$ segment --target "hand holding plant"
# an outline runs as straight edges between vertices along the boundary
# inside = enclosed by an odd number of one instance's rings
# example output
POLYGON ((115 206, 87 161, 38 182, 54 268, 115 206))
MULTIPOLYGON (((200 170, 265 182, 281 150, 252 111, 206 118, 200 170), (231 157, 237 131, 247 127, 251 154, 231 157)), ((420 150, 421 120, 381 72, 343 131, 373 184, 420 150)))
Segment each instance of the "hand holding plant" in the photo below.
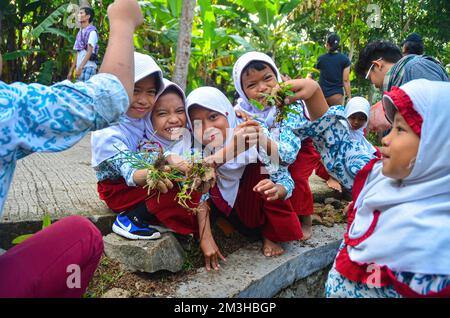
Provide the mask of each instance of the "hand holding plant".
MULTIPOLYGON (((281 83, 273 88, 271 94, 262 94, 266 99, 268 105, 277 107, 277 115, 275 121, 280 122, 288 118, 289 113, 299 114, 298 112, 288 106, 299 98, 293 99, 295 95, 292 89, 292 85, 287 83, 292 81, 287 81, 289 82, 281 83)), ((260 110, 264 110, 265 106, 259 102, 255 100, 251 100, 252 105, 260 110)))

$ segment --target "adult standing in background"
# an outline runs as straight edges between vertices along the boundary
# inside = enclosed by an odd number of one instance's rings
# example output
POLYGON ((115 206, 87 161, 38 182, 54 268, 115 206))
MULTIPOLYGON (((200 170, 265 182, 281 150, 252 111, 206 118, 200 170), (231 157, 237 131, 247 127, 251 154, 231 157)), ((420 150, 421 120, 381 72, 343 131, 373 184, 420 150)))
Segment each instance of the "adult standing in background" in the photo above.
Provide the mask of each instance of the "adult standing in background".
POLYGON ((424 53, 424 44, 422 38, 419 34, 415 33, 410 33, 406 38, 401 44, 402 51, 402 55, 405 56, 410 54, 423 55, 424 53))
POLYGON ((363 48, 359 55, 355 68, 356 73, 362 78, 370 80, 375 86, 383 92, 389 92, 393 86, 400 86, 415 79, 427 79, 433 81, 450 81, 447 73, 440 63, 431 57, 423 55, 409 54, 403 57, 399 48, 393 42, 382 40, 377 40, 369 43, 363 48))
POLYGON ((97 68, 98 48, 98 32, 96 28, 93 24, 95 14, 93 9, 89 7, 83 7, 79 10, 78 19, 81 25, 80 31, 78 32, 74 46, 74 50, 76 50, 76 54, 67 78, 68 80, 72 80, 74 71, 76 68, 75 79, 83 82, 89 80, 92 76, 96 74, 97 68))
POLYGON ((351 99, 351 92, 349 76, 351 63, 348 57, 338 51, 340 44, 340 37, 335 33, 331 33, 327 39, 326 46, 328 53, 319 56, 316 67, 320 72, 320 76, 319 83, 329 106, 338 105, 344 105, 343 87, 345 89, 345 93, 348 99, 351 99))

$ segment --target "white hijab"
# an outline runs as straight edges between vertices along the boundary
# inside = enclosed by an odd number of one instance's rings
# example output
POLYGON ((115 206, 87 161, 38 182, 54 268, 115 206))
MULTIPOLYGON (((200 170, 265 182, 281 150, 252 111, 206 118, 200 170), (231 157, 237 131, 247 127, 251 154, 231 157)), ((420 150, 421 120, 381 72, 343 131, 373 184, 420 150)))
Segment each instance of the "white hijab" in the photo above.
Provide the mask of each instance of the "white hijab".
MULTIPOLYGON (((400 88, 412 99, 414 109, 422 116, 421 137, 417 157, 410 175, 400 182, 382 175, 382 162, 375 164, 355 204, 357 211, 354 221, 349 231, 349 235, 352 239, 360 237, 367 231, 373 219, 373 210, 381 211, 380 218, 373 234, 367 239, 355 247, 347 247, 352 261, 363 263, 375 263, 380 266, 387 265, 392 271, 410 272, 424 274, 450 275, 450 124, 450 83, 421 79, 409 82, 400 88)), ((389 103, 387 96, 383 96, 383 104, 387 113, 393 113, 393 105, 389 103)))
MULTIPOLYGON (((228 203, 230 207, 233 207, 237 196, 240 180, 243 174, 246 165, 252 162, 256 162, 257 154, 256 146, 241 154, 233 160, 227 162, 218 168, 219 175, 217 179, 217 185, 221 193, 224 200, 228 203)), ((186 112, 187 112, 189 123, 189 109, 193 106, 197 105, 217 112, 223 115, 227 118, 230 130, 224 145, 230 142, 232 137, 231 130, 232 129, 236 128, 239 123, 233 108, 230 102, 224 94, 219 90, 213 87, 202 87, 196 89, 189 94, 187 98, 186 112)), ((190 122, 191 127, 195 126, 190 122)))
POLYGON ((349 122, 346 123, 349 129, 350 138, 358 141, 372 154, 376 152, 375 147, 365 138, 364 134, 364 130, 368 124, 370 113, 370 104, 365 98, 361 97, 353 97, 347 104, 345 108, 345 116, 347 119, 352 115, 356 113, 361 112, 366 115, 367 119, 365 123, 361 128, 357 130, 353 130, 349 122))
MULTIPOLYGON (((91 140, 92 154, 91 163, 94 168, 106 160, 113 157, 122 151, 130 151, 134 152, 138 150, 138 147, 144 137, 146 128, 145 119, 137 119, 129 117, 125 114, 119 121, 119 123, 103 129, 96 131, 91 134, 91 140)), ((162 88, 162 72, 160 68, 150 56, 135 52, 134 54, 135 74, 135 83, 149 75, 156 74, 160 84, 158 95, 162 88)))
POLYGON ((281 74, 271 57, 263 53, 257 52, 248 52, 241 56, 236 62, 233 68, 233 79, 236 90, 240 96, 235 107, 236 110, 240 110, 246 113, 251 117, 255 117, 265 123, 270 127, 274 124, 277 110, 275 106, 267 107, 262 111, 254 107, 249 101, 242 86, 242 73, 247 65, 254 61, 259 61, 264 62, 270 65, 276 74, 278 82, 282 82, 281 74))
MULTIPOLYGON (((145 119, 145 137, 151 142, 155 142, 165 151, 169 151, 178 155, 182 155, 187 152, 190 152, 192 142, 191 141, 191 135, 187 129, 181 137, 180 141, 175 141, 169 140, 159 136, 156 132, 154 128, 151 120, 151 116, 152 112, 151 111, 145 119)), ((182 89, 176 84, 164 78, 162 83, 162 87, 155 101, 155 105, 158 100, 164 92, 170 88, 175 88, 182 100, 184 108, 186 104, 186 97, 182 89)))

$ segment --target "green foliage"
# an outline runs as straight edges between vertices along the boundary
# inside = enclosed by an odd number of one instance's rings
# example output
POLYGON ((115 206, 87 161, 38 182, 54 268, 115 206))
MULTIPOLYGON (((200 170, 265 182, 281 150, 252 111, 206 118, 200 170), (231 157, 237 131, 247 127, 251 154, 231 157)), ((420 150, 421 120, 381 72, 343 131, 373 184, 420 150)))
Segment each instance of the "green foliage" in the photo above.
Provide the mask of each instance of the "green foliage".
MULTIPOLYGON (((450 44, 448 33, 450 26, 450 2, 446 0, 379 0, 375 3, 371 0, 198 0, 193 24, 191 58, 189 66, 187 93, 203 84, 215 86, 231 96, 235 93, 231 75, 233 63, 244 52, 255 50, 271 53, 281 72, 293 78, 304 77, 311 72, 318 76, 319 72, 315 68, 318 56, 326 52, 324 45, 327 34, 335 30, 341 37, 341 51, 349 56, 354 64, 359 52, 370 40, 382 38, 388 39, 398 44, 411 32, 418 32, 424 37, 426 53, 436 57, 445 65, 450 65, 450 44), (378 4, 381 14, 379 27, 371 26, 369 22, 374 16, 374 12, 368 10, 370 4, 378 4)), ((73 56, 72 48, 78 28, 68 28, 68 21, 74 21, 74 14, 67 11, 69 3, 64 0, 47 1, 41 0, 18 0, 13 2, 1 1, 0 6, 0 16, 2 20, 2 38, 0 44, 0 51, 4 53, 4 65, 3 80, 10 82, 19 80, 27 82, 38 81, 46 84, 65 79, 73 56)), ((137 50, 151 55, 158 61, 166 77, 170 78, 174 67, 182 4, 182 0, 141 0, 140 2, 145 18, 145 24, 137 30, 134 41, 137 50)), ((106 8, 113 0, 91 1, 96 13, 95 24, 99 30, 100 56, 105 51, 109 30, 106 15, 106 8)), ((357 78, 352 70, 350 76, 353 94, 371 96, 369 82, 357 78)), ((74 5, 79 3, 74 0, 70 0, 74 5)))
MULTIPOLYGON (((291 113, 299 115, 300 114, 285 103, 286 98, 290 96, 294 96, 291 85, 286 85, 281 82, 279 91, 275 94, 260 94, 265 98, 268 105, 277 107, 277 115, 275 121, 280 122, 288 118, 289 113, 291 113)), ((256 100, 253 99, 249 101, 251 104, 260 110, 264 110, 265 106, 256 100)))
POLYGON ((69 4, 66 4, 62 5, 52 13, 43 21, 30 32, 31 36, 38 38, 41 34, 46 33, 54 33, 58 35, 66 35, 66 33, 61 30, 51 28, 51 26, 57 23, 60 17, 64 15, 67 9, 68 5, 69 4))
MULTIPOLYGON (((15 245, 19 244, 23 242, 34 235, 35 234, 26 234, 15 238, 12 242, 13 245, 15 245)), ((51 218, 49 214, 45 214, 42 220, 42 229, 44 229, 51 225, 51 218)))

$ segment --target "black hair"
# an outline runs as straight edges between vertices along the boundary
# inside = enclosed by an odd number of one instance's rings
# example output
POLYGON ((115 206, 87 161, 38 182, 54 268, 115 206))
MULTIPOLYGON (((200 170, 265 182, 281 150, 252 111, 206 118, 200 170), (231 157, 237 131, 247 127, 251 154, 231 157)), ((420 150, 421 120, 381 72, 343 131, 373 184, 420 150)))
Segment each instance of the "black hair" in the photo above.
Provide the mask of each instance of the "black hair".
POLYGON ((246 65, 242 72, 243 75, 244 73, 248 76, 249 75, 249 71, 252 70, 261 71, 268 67, 273 71, 275 75, 277 74, 276 70, 274 70, 272 66, 269 64, 265 62, 261 61, 258 61, 254 60, 256 61, 251 61, 250 63, 246 65))
POLYGON ((385 61, 391 63, 396 63, 402 58, 402 54, 398 46, 393 43, 389 41, 381 40, 377 40, 371 42, 364 47, 359 54, 358 60, 355 66, 355 71, 360 77, 364 78, 373 61, 381 58, 385 61))
POLYGON ((339 35, 335 33, 331 33, 327 38, 327 44, 330 46, 329 51, 330 52, 334 52, 338 50, 340 46, 340 39, 339 35))
POLYGON ((84 10, 85 14, 88 15, 89 15, 89 23, 92 23, 94 19, 95 15, 95 14, 94 10, 90 7, 84 7, 80 8, 80 10, 84 10))
POLYGON ((407 41, 403 43, 403 45, 407 54, 413 54, 422 55, 424 52, 424 46, 423 42, 407 41))

